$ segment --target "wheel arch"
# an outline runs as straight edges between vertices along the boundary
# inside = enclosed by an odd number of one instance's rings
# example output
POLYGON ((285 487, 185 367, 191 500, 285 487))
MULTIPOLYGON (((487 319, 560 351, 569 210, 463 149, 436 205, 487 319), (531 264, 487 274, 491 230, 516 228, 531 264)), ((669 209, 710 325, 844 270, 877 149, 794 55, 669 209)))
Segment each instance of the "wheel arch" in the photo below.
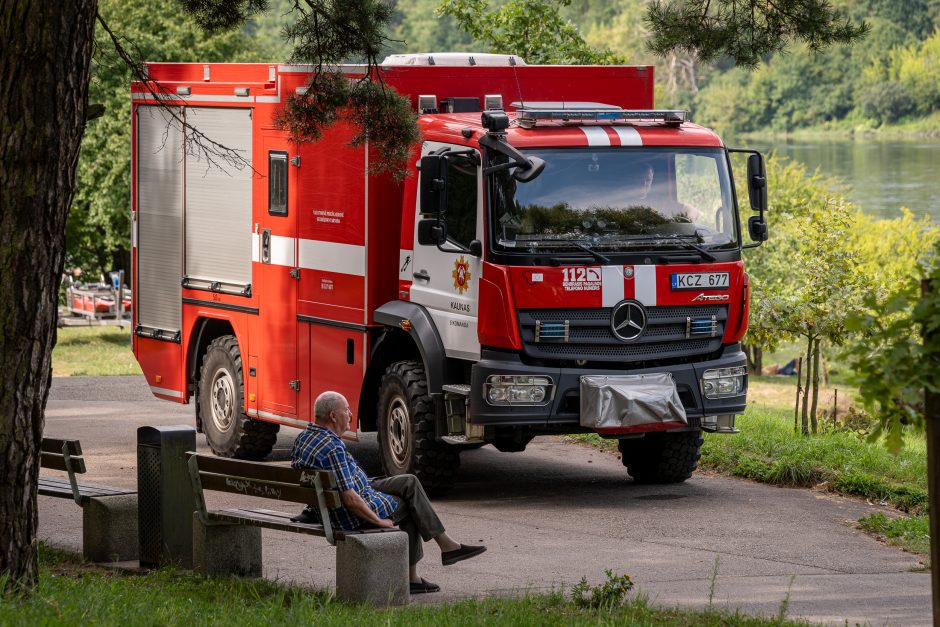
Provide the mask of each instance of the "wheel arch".
POLYGON ((234 336, 241 349, 243 345, 231 320, 226 318, 217 318, 205 316, 200 316, 194 323, 193 330, 190 336, 190 342, 187 348, 187 384, 194 399, 197 431, 202 433, 202 422, 199 410, 199 382, 202 359, 205 354, 210 343, 219 337, 230 335, 234 336))
POLYGON ((393 363, 407 359, 424 360, 419 347, 409 334, 399 329, 387 328, 379 337, 373 346, 368 367, 361 386, 358 417, 358 429, 363 432, 377 431, 378 426, 377 406, 382 377, 387 368, 393 363))
POLYGON ((374 313, 375 320, 391 329, 399 329, 409 337, 417 348, 425 367, 429 394, 440 394, 444 381, 444 367, 447 361, 443 343, 437 328, 428 311, 421 305, 404 301, 392 301, 378 308, 374 313))

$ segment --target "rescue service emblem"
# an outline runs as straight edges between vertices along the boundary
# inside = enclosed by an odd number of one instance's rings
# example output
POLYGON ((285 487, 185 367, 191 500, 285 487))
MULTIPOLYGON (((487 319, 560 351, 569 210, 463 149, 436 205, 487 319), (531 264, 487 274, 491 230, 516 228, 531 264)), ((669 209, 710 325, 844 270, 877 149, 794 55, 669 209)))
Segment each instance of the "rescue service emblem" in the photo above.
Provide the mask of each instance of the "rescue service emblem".
POLYGON ((469 267, 469 263, 462 254, 455 262, 452 273, 454 289, 461 295, 469 288, 470 284, 471 275, 469 267))

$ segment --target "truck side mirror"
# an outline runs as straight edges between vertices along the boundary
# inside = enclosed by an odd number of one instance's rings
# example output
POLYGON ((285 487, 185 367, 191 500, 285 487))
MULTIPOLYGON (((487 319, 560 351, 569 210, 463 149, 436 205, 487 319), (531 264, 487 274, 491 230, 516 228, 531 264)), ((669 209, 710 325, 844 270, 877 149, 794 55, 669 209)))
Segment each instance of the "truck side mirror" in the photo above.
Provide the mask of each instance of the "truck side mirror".
POLYGON ((748 221, 748 229, 751 240, 757 242, 762 242, 767 240, 769 236, 768 225, 762 215, 751 216, 748 221))
POLYGON ((436 218, 421 219, 418 223, 418 243, 421 245, 429 245, 440 246, 444 244, 446 240, 446 223, 436 218))
POLYGON ((747 174, 750 204, 753 210, 761 212, 762 215, 767 209, 767 192, 766 175, 763 157, 760 153, 755 152, 749 155, 747 163, 747 174))
POLYGON ((424 215, 442 215, 446 207, 447 169, 447 158, 441 155, 427 155, 421 158, 420 167, 420 212, 424 215))

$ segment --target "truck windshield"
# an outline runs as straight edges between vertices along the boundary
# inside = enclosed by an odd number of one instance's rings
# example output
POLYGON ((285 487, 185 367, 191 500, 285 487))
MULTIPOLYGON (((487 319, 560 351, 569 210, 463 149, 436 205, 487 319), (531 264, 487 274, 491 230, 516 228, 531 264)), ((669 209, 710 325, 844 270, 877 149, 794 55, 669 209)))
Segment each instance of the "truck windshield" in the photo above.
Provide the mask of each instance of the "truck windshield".
MULTIPOLYGON (((525 151, 526 155, 542 158, 546 164, 540 176, 528 182, 516 181, 507 170, 495 172, 491 203, 493 243, 496 250, 537 253, 584 249, 612 251, 639 249, 693 248, 714 250, 736 248, 738 230, 725 152, 717 148, 643 148, 548 149, 525 151)), ((500 156, 494 156, 493 165, 506 160, 500 156)))

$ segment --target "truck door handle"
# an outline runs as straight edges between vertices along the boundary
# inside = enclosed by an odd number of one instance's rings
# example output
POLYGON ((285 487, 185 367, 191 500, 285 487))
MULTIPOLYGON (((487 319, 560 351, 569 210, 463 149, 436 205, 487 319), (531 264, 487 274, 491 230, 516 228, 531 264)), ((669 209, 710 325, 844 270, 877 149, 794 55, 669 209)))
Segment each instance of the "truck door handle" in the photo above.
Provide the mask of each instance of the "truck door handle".
POLYGON ((271 233, 270 229, 263 229, 261 235, 261 261, 265 264, 269 264, 271 260, 271 233))
POLYGON ((431 277, 427 272, 427 271, 422 269, 418 272, 413 272, 413 278, 425 281, 429 281, 431 277))

